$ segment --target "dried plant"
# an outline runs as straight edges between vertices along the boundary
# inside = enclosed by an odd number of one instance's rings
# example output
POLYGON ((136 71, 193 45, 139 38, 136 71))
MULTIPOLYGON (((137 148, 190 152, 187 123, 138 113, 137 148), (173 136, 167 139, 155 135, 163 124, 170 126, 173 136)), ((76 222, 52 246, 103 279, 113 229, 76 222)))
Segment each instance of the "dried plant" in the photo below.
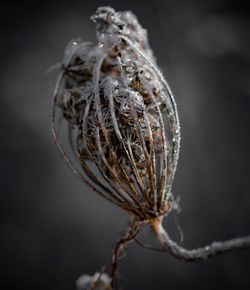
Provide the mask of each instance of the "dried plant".
POLYGON ((112 290, 111 285, 111 279, 107 274, 97 272, 99 273, 96 273, 92 276, 87 275, 83 275, 78 278, 76 282, 76 286, 77 290, 90 290, 94 289, 99 290, 112 290))
POLYGON ((215 242, 208 246, 194 250, 187 250, 172 241, 162 226, 163 219, 176 205, 171 189, 177 165, 180 145, 180 128, 176 104, 172 93, 166 81, 157 67, 155 59, 148 43, 147 32, 141 27, 133 13, 129 11, 117 13, 111 7, 100 7, 91 19, 96 23, 96 27, 98 42, 96 46, 80 40, 73 41, 66 47, 60 76, 55 90, 52 119, 53 134, 60 151, 67 163, 78 177, 85 181, 93 190, 108 200, 130 213, 132 217, 127 229, 121 239, 113 249, 111 273, 112 281, 112 287, 115 287, 119 259, 123 257, 127 244, 135 238, 143 224, 149 224, 162 245, 164 250, 181 260, 189 262, 208 259, 206 258, 232 250, 250 247, 250 237, 240 238, 224 242, 215 242), (56 124, 56 116, 57 110, 68 121, 70 142, 73 151, 81 166, 81 170, 77 169, 66 155, 59 139, 56 124))

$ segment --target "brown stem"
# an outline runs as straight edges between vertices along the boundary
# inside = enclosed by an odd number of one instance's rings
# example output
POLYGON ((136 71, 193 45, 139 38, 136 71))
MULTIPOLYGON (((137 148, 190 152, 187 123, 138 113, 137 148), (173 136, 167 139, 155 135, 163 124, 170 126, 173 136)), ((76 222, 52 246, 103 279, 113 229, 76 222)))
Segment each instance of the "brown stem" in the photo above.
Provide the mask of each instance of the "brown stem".
POLYGON ((236 250, 242 250, 250 248, 250 236, 240 237, 233 239, 221 242, 213 242, 209 245, 195 249, 189 250, 184 248, 180 246, 175 242, 171 240, 171 239, 165 230, 162 225, 163 217, 153 219, 150 223, 152 230, 161 244, 165 250, 176 258, 182 261, 187 262, 193 262, 202 261, 214 256, 224 253, 236 250))
POLYGON ((137 219, 139 218, 133 217, 132 218, 132 219, 128 225, 126 230, 123 234, 120 240, 113 248, 112 254, 111 273, 112 285, 112 289, 116 289, 117 287, 118 263, 125 255, 127 246, 131 242, 132 242, 137 235, 142 225, 142 222, 137 219))

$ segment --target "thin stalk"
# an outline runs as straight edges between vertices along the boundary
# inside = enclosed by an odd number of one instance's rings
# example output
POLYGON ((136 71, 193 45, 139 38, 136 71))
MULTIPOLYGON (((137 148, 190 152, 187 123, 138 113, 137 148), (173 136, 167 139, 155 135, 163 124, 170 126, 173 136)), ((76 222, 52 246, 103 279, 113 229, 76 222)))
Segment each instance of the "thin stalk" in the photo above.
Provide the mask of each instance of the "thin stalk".
POLYGON ((143 223, 140 221, 134 215, 131 220, 121 238, 117 244, 113 247, 111 265, 111 276, 112 282, 111 284, 114 289, 117 289, 118 264, 125 255, 128 244, 134 240, 138 233, 143 223))
POLYGON ((168 234, 165 230, 162 224, 163 218, 159 218, 154 220, 150 223, 152 229, 157 238, 163 247, 164 250, 179 260, 185 262, 195 262, 207 260, 208 258, 216 256, 225 253, 238 250, 242 250, 250 248, 250 236, 240 237, 224 241, 215 241, 210 244, 206 246, 195 249, 187 249, 179 245, 170 238, 168 234))

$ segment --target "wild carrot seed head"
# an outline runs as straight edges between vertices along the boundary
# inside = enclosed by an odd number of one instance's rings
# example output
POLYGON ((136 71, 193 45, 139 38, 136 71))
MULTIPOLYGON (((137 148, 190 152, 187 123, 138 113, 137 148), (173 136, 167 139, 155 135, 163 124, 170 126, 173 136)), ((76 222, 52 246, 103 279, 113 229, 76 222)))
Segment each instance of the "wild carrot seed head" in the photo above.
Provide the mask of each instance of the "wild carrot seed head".
POLYGON ((171 188, 178 158, 180 138, 178 115, 173 96, 166 82, 157 68, 154 56, 148 44, 147 33, 140 25, 132 12, 115 12, 111 7, 100 7, 91 18, 96 24, 98 44, 94 46, 79 40, 71 42, 66 48, 63 64, 63 75, 56 93, 56 106, 71 125, 70 130, 74 131, 72 145, 81 165, 83 178, 101 195, 120 207, 144 220, 164 215, 169 211, 170 206, 171 188))

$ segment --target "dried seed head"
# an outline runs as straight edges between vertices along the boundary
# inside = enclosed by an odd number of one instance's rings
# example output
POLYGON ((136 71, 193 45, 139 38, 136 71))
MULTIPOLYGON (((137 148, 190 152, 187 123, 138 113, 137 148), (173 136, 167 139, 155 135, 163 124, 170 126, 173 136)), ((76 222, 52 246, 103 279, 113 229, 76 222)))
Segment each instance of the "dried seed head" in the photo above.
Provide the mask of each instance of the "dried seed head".
POLYGON ((98 272, 93 275, 93 276, 86 275, 86 274, 81 276, 77 279, 76 284, 77 290, 112 290, 111 283, 111 278, 105 273, 101 273, 98 272))
POLYGON ((131 11, 116 13, 111 7, 100 7, 91 19, 96 22, 97 37, 99 42, 97 46, 92 46, 79 40, 71 42, 66 48, 63 64, 63 72, 56 90, 56 107, 61 109, 62 113, 69 123, 73 138, 72 142, 74 151, 77 155, 83 171, 82 178, 100 194, 117 205, 144 220, 166 214, 169 209, 171 188, 176 168, 179 151, 180 135, 178 116, 173 96, 165 80, 157 68, 154 57, 148 43, 147 34, 131 11))

